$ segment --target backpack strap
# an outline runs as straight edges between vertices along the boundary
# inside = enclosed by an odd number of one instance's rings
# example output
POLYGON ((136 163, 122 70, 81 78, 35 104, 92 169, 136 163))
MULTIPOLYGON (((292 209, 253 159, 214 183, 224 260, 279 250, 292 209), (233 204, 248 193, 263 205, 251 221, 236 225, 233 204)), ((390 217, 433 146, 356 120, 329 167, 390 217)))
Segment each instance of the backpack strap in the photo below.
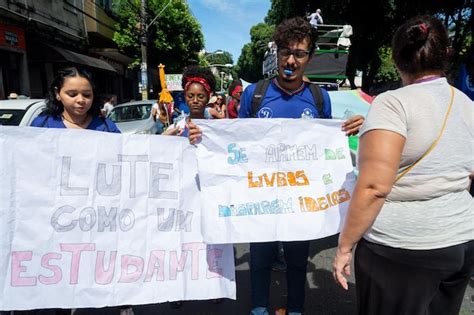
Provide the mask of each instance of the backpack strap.
POLYGON ((260 107, 262 101, 269 86, 270 82, 270 80, 266 79, 262 80, 259 80, 256 85, 256 87, 254 93, 252 97, 251 112, 251 117, 253 118, 257 118, 257 114, 260 107))
MULTIPOLYGON (((266 80, 261 80, 257 82, 255 90, 252 99, 251 118, 257 118, 257 114, 260 107, 261 103, 270 84, 270 79, 264 79, 266 80)), ((329 118, 324 114, 323 107, 323 103, 324 101, 322 93, 321 88, 316 84, 309 83, 309 87, 317 110, 320 118, 329 118)))
POLYGON ((322 92, 320 87, 316 84, 309 83, 309 87, 315 103, 315 106, 318 112, 320 118, 327 118, 324 113, 323 110, 323 101, 324 103, 322 92))

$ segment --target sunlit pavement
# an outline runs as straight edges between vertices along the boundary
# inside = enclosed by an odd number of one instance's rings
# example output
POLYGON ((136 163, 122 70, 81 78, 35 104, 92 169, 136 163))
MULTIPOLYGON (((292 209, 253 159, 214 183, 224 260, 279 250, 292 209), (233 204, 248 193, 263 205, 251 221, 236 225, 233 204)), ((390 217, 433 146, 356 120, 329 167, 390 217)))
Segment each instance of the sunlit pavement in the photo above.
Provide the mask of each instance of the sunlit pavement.
MULTIPOLYGON (((310 253, 310 261, 308 267, 305 310, 305 314, 310 315, 338 314, 345 315, 355 314, 356 304, 354 281, 353 275, 349 279, 349 290, 345 291, 336 285, 332 277, 331 265, 337 243, 337 235, 323 239, 311 242, 310 253)), ((236 253, 237 301, 225 299, 221 304, 215 304, 210 301, 185 301, 180 309, 174 309, 167 303, 152 305, 134 306, 134 315, 167 314, 200 314, 204 315, 225 314, 249 314, 251 306, 250 299, 249 248, 248 244, 237 244, 236 253)), ((270 299, 270 315, 273 315, 275 310, 285 306, 286 300, 286 273, 278 272, 273 272, 270 299)), ((474 281, 471 281, 465 294, 460 315, 474 315, 474 281)))

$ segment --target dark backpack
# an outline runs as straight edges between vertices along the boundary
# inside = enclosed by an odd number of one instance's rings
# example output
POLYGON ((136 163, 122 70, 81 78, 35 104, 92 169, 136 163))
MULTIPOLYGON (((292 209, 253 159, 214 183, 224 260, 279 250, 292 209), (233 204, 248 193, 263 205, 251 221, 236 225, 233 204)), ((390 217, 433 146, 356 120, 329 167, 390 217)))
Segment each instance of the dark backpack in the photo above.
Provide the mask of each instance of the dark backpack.
MULTIPOLYGON (((257 114, 260 108, 261 103, 264 97, 270 83, 270 79, 265 79, 257 82, 256 87, 254 93, 252 97, 251 110, 251 118, 257 118, 257 114)), ((329 118, 324 115, 323 108, 323 98, 322 94, 321 89, 318 85, 310 83, 309 85, 314 101, 316 109, 317 107, 319 118, 329 118)))

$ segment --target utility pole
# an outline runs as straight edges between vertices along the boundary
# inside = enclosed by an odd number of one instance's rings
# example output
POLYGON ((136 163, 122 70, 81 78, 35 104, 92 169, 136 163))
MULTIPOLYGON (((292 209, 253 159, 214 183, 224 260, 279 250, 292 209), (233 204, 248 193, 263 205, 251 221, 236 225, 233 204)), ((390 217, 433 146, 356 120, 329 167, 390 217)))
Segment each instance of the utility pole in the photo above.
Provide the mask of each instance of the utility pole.
POLYGON ((141 0, 141 14, 140 18, 141 34, 141 59, 142 61, 140 66, 141 74, 141 80, 140 84, 142 97, 142 100, 148 100, 148 83, 147 60, 148 31, 149 27, 158 19, 165 10, 172 2, 174 0, 170 0, 163 8, 153 19, 149 24, 147 24, 146 7, 146 0, 141 0))
POLYGON ((146 0, 141 0, 141 58, 142 60, 140 68, 141 72, 141 88, 142 100, 148 100, 148 84, 147 61, 147 52, 148 34, 147 30, 148 28, 146 22, 146 0))

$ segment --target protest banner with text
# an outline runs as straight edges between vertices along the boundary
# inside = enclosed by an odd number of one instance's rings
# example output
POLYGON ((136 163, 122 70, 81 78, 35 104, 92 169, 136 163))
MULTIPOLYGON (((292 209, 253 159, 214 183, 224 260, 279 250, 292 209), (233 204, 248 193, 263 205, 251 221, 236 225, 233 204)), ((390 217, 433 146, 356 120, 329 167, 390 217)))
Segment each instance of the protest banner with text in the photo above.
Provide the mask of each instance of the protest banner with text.
POLYGON ((0 127, 0 271, 0 310, 15 310, 58 307, 63 308, 94 307, 156 303, 165 301, 211 299, 225 297, 235 299, 236 294, 233 252, 231 245, 207 245, 203 243, 195 150, 185 138, 139 135, 123 135, 79 130, 7 127, 0 127))
POLYGON ((219 244, 226 243, 309 240, 324 237, 338 233, 347 209, 355 182, 347 138, 341 130, 341 120, 304 119, 246 119, 241 120, 197 121, 203 132, 203 138, 197 149, 199 175, 201 186, 203 217, 203 236, 206 242, 219 244))

